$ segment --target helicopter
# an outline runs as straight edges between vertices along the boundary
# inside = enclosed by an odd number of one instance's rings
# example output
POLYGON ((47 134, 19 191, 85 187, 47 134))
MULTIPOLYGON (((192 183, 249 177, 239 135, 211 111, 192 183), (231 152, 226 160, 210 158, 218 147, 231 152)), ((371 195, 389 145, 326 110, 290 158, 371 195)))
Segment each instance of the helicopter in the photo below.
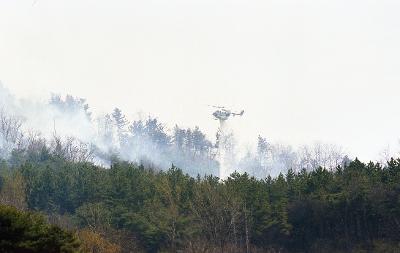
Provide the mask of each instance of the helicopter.
POLYGON ((215 120, 219 120, 223 121, 227 120, 230 116, 241 116, 244 114, 244 110, 243 110, 239 113, 232 112, 232 111, 225 108, 226 107, 218 106, 211 106, 218 109, 217 111, 216 111, 212 114, 215 118, 215 120))

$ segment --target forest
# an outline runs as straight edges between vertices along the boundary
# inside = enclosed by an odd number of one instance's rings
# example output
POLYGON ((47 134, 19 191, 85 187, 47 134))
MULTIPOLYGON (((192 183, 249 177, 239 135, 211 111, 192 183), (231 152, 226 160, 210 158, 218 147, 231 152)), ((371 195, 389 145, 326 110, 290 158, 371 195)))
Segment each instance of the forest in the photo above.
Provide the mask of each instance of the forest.
MULTIPOLYGON (((241 253, 362 252, 400 252, 400 159, 393 158, 384 163, 374 162, 364 163, 357 158, 351 159, 331 146, 319 146, 296 152, 292 149, 272 144, 260 135, 255 153, 247 153, 227 179, 219 179, 214 171, 219 167, 214 152, 217 143, 210 142, 199 128, 185 129, 177 126, 170 132, 155 118, 129 122, 118 108, 100 120, 102 131, 94 137, 93 142, 86 142, 78 138, 62 136, 55 126, 50 138, 24 129, 24 120, 4 109, 0 114, 0 252, 29 252, 146 253, 171 253, 176 252, 199 253, 241 253), (115 143, 105 148, 104 143, 115 143)), ((54 96, 49 103, 58 115, 76 115, 83 111, 86 119, 93 121, 85 101, 71 97, 62 98, 54 96)), ((57 119, 62 122, 73 118, 57 119)))
MULTIPOLYGON (((115 160, 109 169, 86 162, 69 161, 50 152, 46 148, 32 154, 22 164, 12 165, 4 160, 1 165, 0 222, 0 231, 11 231, 6 228, 10 216, 16 219, 17 229, 31 229, 19 227, 25 218, 34 223, 33 227, 44 226, 48 236, 36 235, 36 242, 16 244, 14 236, 1 232, 0 249, 4 252, 206 252, 399 252, 400 218, 400 159, 392 159, 384 166, 378 163, 365 164, 357 159, 331 170, 320 167, 311 171, 303 170, 296 172, 291 170, 274 178, 257 179, 246 174, 233 173, 228 179, 221 181, 216 176, 192 177, 173 166, 166 172, 127 162, 115 160), (48 237, 60 238, 58 248, 40 248, 38 244, 46 242, 48 237), (40 215, 38 223, 25 215, 40 215), (12 206, 20 211, 10 210, 8 206, 12 206), (10 245, 20 246, 13 251, 10 245), (45 221, 53 225, 46 225, 45 221)), ((21 154, 15 154, 10 159, 21 159, 21 154)))
MULTIPOLYGON (((180 126, 176 124, 168 125, 151 115, 136 117, 124 113, 120 108, 114 108, 111 112, 98 114, 91 113, 91 108, 85 99, 68 95, 64 97, 57 95, 52 95, 48 101, 39 103, 35 101, 27 100, 21 101, 13 96, 0 83, 0 157, 8 159, 11 164, 19 164, 28 156, 20 156, 16 154, 10 159, 12 152, 40 149, 46 147, 53 153, 70 161, 85 162, 90 162, 103 167, 110 167, 114 158, 137 163, 150 168, 166 170, 173 164, 181 169, 192 177, 208 175, 219 176, 219 166, 218 151, 222 146, 229 165, 229 172, 246 172, 251 176, 258 178, 265 178, 269 175, 275 177, 291 168, 296 171, 302 169, 313 170, 320 166, 330 168, 341 165, 349 159, 341 147, 326 143, 316 143, 302 146, 295 148, 289 145, 273 142, 261 135, 251 140, 255 147, 251 149, 239 147, 233 132, 229 131, 221 142, 221 132, 217 129, 215 134, 207 135, 198 127, 180 126)), ((389 160, 391 156, 385 156, 384 161, 389 160)))

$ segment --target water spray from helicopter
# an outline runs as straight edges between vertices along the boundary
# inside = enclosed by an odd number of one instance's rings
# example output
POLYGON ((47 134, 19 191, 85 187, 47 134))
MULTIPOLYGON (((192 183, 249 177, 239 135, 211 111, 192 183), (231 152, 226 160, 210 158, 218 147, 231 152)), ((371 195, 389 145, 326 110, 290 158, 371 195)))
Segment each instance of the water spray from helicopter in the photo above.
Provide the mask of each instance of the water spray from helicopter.
POLYGON ((243 116, 244 110, 239 113, 232 112, 232 111, 222 106, 211 106, 218 109, 212 114, 215 120, 219 120, 220 125, 218 130, 217 137, 217 157, 219 164, 219 179, 225 179, 233 172, 232 170, 235 166, 235 161, 234 157, 235 157, 233 146, 234 139, 232 130, 228 126, 227 120, 232 117, 239 116, 243 116))

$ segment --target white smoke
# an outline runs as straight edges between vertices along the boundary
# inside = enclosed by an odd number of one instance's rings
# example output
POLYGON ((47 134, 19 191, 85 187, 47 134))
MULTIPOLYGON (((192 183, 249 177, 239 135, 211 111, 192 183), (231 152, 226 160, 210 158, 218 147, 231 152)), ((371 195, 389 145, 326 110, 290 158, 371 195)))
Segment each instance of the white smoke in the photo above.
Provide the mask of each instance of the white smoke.
MULTIPOLYGON (((78 161, 89 161, 109 168, 114 158, 143 164, 149 167, 164 169, 170 168, 172 164, 178 165, 192 175, 216 174, 214 169, 215 163, 209 154, 199 154, 199 150, 193 150, 192 154, 185 154, 171 145, 171 136, 167 136, 165 127, 154 118, 136 120, 136 129, 129 129, 133 126, 128 121, 123 124, 116 119, 113 114, 101 115, 91 115, 85 100, 70 96, 62 97, 53 95, 50 100, 45 102, 26 99, 19 99, 12 95, 4 86, 0 84, 0 103, 1 115, 19 119, 22 125, 18 130, 24 138, 21 149, 28 149, 28 146, 32 148, 43 142, 50 147, 51 152, 69 160, 78 161)), ((6 160, 19 143, 5 139, 0 130, 0 157, 6 160)))
POLYGON ((233 130, 229 126, 227 121, 221 121, 217 140, 215 146, 197 129, 193 130, 177 129, 178 133, 189 135, 183 143, 178 136, 170 135, 163 125, 154 118, 140 119, 131 123, 125 120, 123 114, 92 115, 85 100, 68 96, 63 98, 54 95, 46 102, 15 98, 0 82, 0 118, 3 122, 0 126, 0 157, 7 159, 14 149, 37 150, 44 147, 48 147, 52 153, 73 161, 90 161, 108 168, 114 159, 118 159, 135 162, 162 169, 166 169, 175 164, 193 176, 197 175, 214 174, 225 180, 233 171, 246 172, 255 177, 264 178, 269 175, 275 176, 290 169, 299 170, 303 168, 311 170, 319 166, 333 168, 341 164, 345 156, 341 148, 331 145, 318 143, 294 149, 288 145, 268 143, 266 139, 259 137, 257 148, 255 152, 246 152, 244 156, 240 157, 233 130), (14 129, 13 134, 8 129, 14 129), (193 144, 196 140, 201 142, 193 144))
POLYGON ((34 142, 42 139, 46 140, 48 145, 58 145, 54 142, 62 142, 69 145, 70 152, 76 152, 77 145, 82 148, 83 143, 89 143, 95 139, 95 130, 93 126, 85 113, 84 108, 69 108, 61 109, 54 104, 26 99, 19 99, 14 96, 0 83, 0 117, 2 121, 0 137, 0 147, 2 151, 2 157, 8 157, 13 149, 17 148, 18 145, 26 147, 34 142), (11 129, 15 134, 19 134, 19 139, 13 138, 7 138, 11 129), (11 124, 13 125, 9 130, 5 129, 11 124), (21 127, 16 127, 18 122, 21 127))
POLYGON ((219 178, 223 180, 228 178, 230 174, 234 172, 237 168, 238 164, 237 163, 236 141, 234 137, 234 132, 229 126, 228 121, 224 120, 219 120, 220 124, 219 131, 218 129, 217 157, 219 164, 219 178))

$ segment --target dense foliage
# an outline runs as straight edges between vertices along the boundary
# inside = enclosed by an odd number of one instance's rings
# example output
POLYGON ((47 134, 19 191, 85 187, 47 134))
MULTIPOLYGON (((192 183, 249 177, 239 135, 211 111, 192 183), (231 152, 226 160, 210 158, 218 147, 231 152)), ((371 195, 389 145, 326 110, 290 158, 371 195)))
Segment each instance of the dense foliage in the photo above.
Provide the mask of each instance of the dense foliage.
POLYGON ((130 123, 117 107, 112 113, 94 120, 85 101, 68 96, 64 99, 54 96, 48 105, 39 107, 45 111, 32 121, 47 124, 51 118, 53 132, 42 134, 25 130, 20 116, 29 117, 28 113, 15 116, 0 110, 0 204, 8 207, 0 207, 1 252, 75 252, 104 253, 135 252, 241 253, 274 252, 400 252, 400 160, 391 160, 384 166, 378 163, 365 164, 356 159, 352 161, 335 146, 320 144, 294 151, 290 146, 272 144, 260 136, 257 142, 257 149, 236 160, 233 134, 222 138, 219 131, 215 143, 209 141, 199 128, 184 129, 177 126, 171 131, 155 118, 139 119, 130 123), (222 163, 217 158, 219 149, 224 149, 225 160, 229 159, 229 172, 236 167, 237 171, 224 181, 215 176, 222 163), (42 213, 52 225, 47 225, 36 213, 42 213))
MULTIPOLYGON (((339 166, 332 170, 321 168, 311 171, 290 171, 275 178, 256 179, 246 174, 233 173, 227 180, 222 181, 212 176, 192 178, 173 166, 169 171, 157 171, 130 163, 115 161, 109 170, 89 163, 75 163, 50 156, 40 161, 28 162, 14 168, 2 163, 2 188, 7 190, 7 180, 24 180, 19 185, 25 189, 27 208, 46 213, 57 223, 71 229, 81 229, 94 234, 83 234, 91 242, 98 237, 103 237, 110 242, 98 239, 109 251, 89 251, 94 252, 286 252, 400 252, 400 159, 389 161, 385 167, 375 163, 365 164, 356 159, 343 167, 339 166)), ((18 188, 1 193, 18 195, 18 188)))
POLYGON ((55 226, 48 224, 42 216, 34 213, 20 211, 13 207, 0 205, 0 252, 7 253, 19 252, 30 253, 73 253, 80 252, 80 244, 77 238, 71 233, 63 230, 55 226))

